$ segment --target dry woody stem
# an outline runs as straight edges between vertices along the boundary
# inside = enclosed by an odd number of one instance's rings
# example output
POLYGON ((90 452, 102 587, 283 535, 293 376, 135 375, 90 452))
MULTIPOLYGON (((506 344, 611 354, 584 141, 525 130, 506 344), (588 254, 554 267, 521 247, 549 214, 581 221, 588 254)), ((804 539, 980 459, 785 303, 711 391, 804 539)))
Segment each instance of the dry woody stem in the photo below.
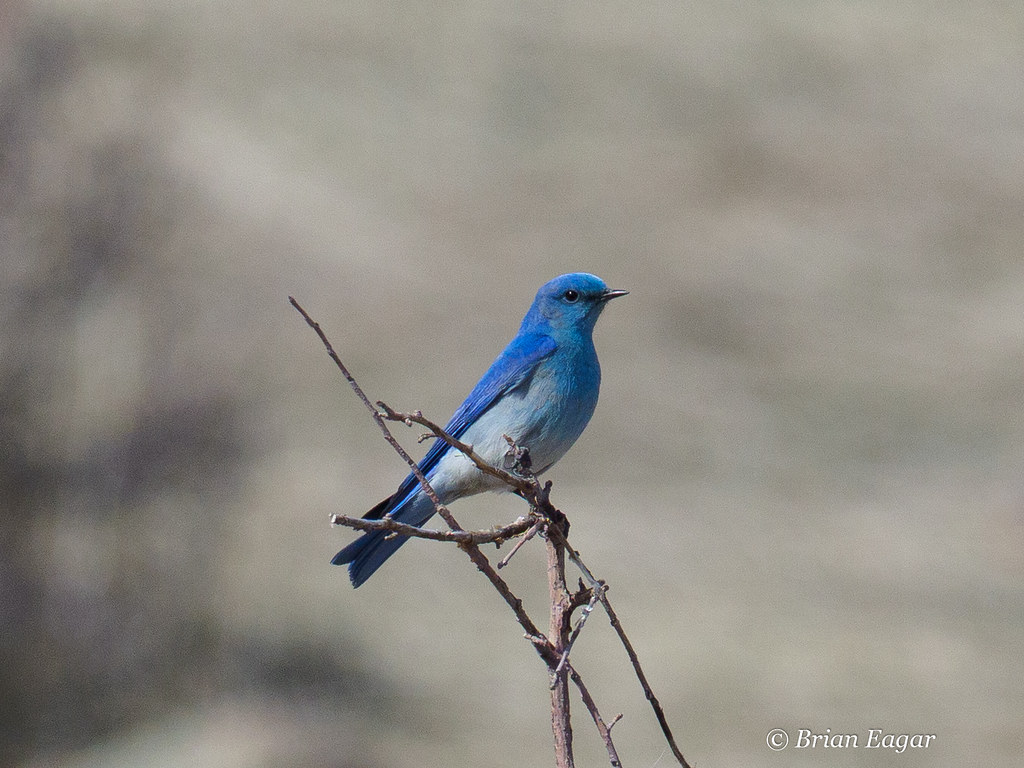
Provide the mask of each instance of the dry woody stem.
POLYGON ((362 531, 386 531, 393 535, 454 543, 462 549, 510 607, 524 633, 548 668, 551 692, 551 712, 557 768, 573 768, 569 681, 576 687, 606 749, 611 767, 622 766, 610 733, 621 714, 606 722, 578 672, 573 666, 569 655, 594 607, 600 602, 622 644, 671 750, 681 768, 689 768, 674 739, 661 706, 651 688, 634 649, 608 599, 606 583, 597 579, 567 541, 568 521, 549 501, 551 482, 542 484, 519 461, 529 446, 517 446, 509 439, 510 455, 516 459, 513 473, 484 462, 470 446, 456 439, 418 412, 397 412, 381 402, 372 403, 341 360, 318 323, 290 296, 290 303, 316 333, 330 357, 369 412, 388 443, 406 463, 448 527, 447 531, 410 526, 387 517, 369 520, 334 514, 331 523, 362 531), (439 438, 471 459, 478 469, 501 480, 530 504, 529 512, 510 524, 486 530, 470 531, 462 528, 440 500, 426 477, 386 426, 388 421, 426 427, 429 437, 439 438), (500 544, 513 538, 522 537, 497 567, 504 567, 522 544, 541 532, 548 552, 549 616, 548 635, 543 634, 524 609, 522 600, 516 596, 481 550, 480 544, 500 544), (566 556, 584 574, 575 592, 568 589, 565 574, 566 556), (572 626, 572 615, 577 608, 582 609, 576 625, 572 626))

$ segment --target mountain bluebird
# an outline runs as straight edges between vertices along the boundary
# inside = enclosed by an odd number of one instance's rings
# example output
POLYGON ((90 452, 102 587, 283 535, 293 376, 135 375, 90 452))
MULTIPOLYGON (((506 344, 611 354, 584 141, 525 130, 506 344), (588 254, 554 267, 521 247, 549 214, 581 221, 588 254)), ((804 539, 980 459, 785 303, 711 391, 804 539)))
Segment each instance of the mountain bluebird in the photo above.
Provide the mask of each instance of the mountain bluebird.
MULTIPOLYGON (((539 475, 556 463, 577 440, 593 415, 599 395, 600 369, 592 337, 594 326, 607 301, 628 293, 622 290, 609 290, 603 281, 592 274, 576 273, 560 276, 542 286, 521 324, 519 332, 496 359, 445 427, 446 433, 471 445, 482 460, 500 467, 509 449, 505 434, 529 452, 531 471, 539 475)), ((444 504, 488 490, 510 490, 502 481, 483 473, 463 454, 437 438, 418 465, 444 504)), ((378 531, 366 532, 332 559, 334 565, 348 564, 353 587, 361 586, 407 539, 378 531)), ((371 509, 364 517, 373 520, 388 515, 398 521, 420 527, 434 515, 436 510, 413 474, 408 475, 394 494, 371 509)))

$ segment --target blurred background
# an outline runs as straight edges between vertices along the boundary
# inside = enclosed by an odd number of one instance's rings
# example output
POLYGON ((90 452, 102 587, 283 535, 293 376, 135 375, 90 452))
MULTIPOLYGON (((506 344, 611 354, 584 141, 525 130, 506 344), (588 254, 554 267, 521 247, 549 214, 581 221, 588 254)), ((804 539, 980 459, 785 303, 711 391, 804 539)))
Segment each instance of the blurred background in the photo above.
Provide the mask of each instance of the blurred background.
MULTIPOLYGON (((695 765, 1017 765, 1024 746, 1024 89, 1024 7, 1018 3, 759 2, 612 4, 202 2, 12 0, 0 5, 0 622, 0 764, 36 766, 510 766, 552 764, 546 674, 506 608, 456 548, 413 542, 358 592, 328 560, 353 534, 328 527, 330 513, 360 514, 392 491, 406 472, 286 299, 292 294, 319 320, 371 397, 445 421, 513 333, 540 283, 564 271, 588 270, 632 294, 606 311, 595 334, 605 373, 602 399, 588 432, 549 476, 586 561, 605 580, 688 759, 695 765), (767 750, 771 728, 866 735, 868 729, 936 735, 929 750, 767 750)), ((605 619, 595 615, 573 653, 605 716, 624 714, 614 733, 627 766, 672 765, 653 717, 605 619)), ((505 572, 541 623, 546 602, 542 546, 527 547, 505 572)), ((485 528, 523 512, 514 499, 486 495, 453 508, 462 524, 485 528)), ((602 745, 577 704, 578 764, 606 765, 602 745)), ((398 434, 416 452, 413 429, 398 434)))

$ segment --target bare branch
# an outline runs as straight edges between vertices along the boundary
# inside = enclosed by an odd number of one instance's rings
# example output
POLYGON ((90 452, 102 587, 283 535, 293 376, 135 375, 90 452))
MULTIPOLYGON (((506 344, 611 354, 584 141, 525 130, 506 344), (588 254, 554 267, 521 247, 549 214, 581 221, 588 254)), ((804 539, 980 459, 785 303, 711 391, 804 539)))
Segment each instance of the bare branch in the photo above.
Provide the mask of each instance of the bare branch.
POLYGON ((644 691, 646 697, 650 703, 665 737, 674 755, 682 768, 690 768, 675 741, 661 704, 655 695, 640 664, 638 657, 615 612, 605 595, 601 600, 611 623, 626 650, 637 677, 644 691))
POLYGON ((633 645, 626 634, 607 596, 607 587, 595 577, 588 567, 584 564, 578 552, 570 546, 561 531, 554 527, 549 527, 549 535, 561 536, 569 559, 578 567, 591 586, 606 612, 612 625, 625 649, 646 697, 650 703, 668 744, 681 768, 690 768, 676 743, 660 702, 655 695, 641 666, 633 645))
POLYGON ((590 714, 601 738, 605 745, 612 768, 621 768, 621 763, 611 737, 611 728, 623 716, 620 714, 615 716, 610 723, 606 725, 593 699, 579 674, 572 665, 568 665, 569 674, 580 693, 582 701, 590 714))
POLYGON ((524 544, 533 538, 539 531, 543 523, 542 520, 538 520, 517 542, 506 556, 502 560, 497 563, 497 568, 500 569, 508 565, 512 558, 524 544))
POLYGON ((570 596, 565 585, 565 551, 562 541, 549 535, 546 540, 548 560, 547 570, 549 585, 550 611, 549 638, 559 663, 548 665, 551 672, 551 710, 557 768, 573 768, 572 734, 568 685, 568 676, 560 660, 568 654, 569 616, 570 596))
POLYGON ((570 651, 578 638, 589 615, 600 598, 599 590, 586 589, 578 591, 570 600, 569 613, 576 607, 577 600, 584 594, 589 595, 589 600, 585 602, 580 618, 569 637, 553 675, 557 676, 568 661, 570 651))
POLYGON ((289 297, 290 303, 302 316, 310 327, 317 333, 329 356, 339 369, 358 397, 370 412, 383 434, 384 438, 409 466, 412 472, 419 482, 424 492, 433 503, 437 512, 453 530, 462 530, 451 514, 443 504, 416 463, 395 439, 384 422, 384 418, 374 406, 338 356, 322 328, 310 316, 293 297, 289 297))
POLYGON ((374 519, 356 518, 336 514, 331 517, 332 525, 348 527, 359 531, 389 531, 403 536, 458 543, 470 543, 477 544, 492 543, 499 544, 533 529, 537 524, 537 515, 531 513, 504 527, 485 530, 453 530, 445 531, 418 527, 403 523, 390 517, 374 519))
POLYGON ((536 482, 518 475, 513 474, 493 466, 474 452, 473 446, 465 443, 449 435, 442 427, 426 418, 420 411, 408 412, 401 412, 395 411, 382 401, 377 401, 376 405, 383 411, 382 417, 388 420, 401 422, 410 426, 414 423, 425 427, 430 430, 433 436, 437 437, 465 455, 474 463, 479 470, 499 479, 522 494, 535 493, 536 482))

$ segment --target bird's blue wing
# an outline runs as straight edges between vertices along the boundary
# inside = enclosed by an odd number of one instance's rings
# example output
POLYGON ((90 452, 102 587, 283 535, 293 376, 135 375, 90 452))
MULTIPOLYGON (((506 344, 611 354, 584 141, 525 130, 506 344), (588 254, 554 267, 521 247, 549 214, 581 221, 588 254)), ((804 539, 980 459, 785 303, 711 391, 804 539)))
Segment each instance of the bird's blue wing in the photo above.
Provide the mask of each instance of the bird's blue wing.
POLYGON ((528 382, 539 363, 554 352, 557 345, 551 337, 543 334, 529 334, 516 337, 493 363, 446 425, 445 431, 453 437, 460 437, 472 423, 504 395, 528 382))
MULTIPOLYGON (((458 439, 484 413, 504 395, 529 382, 539 363, 554 352, 557 346, 552 337, 542 334, 519 334, 493 363, 446 425, 445 432, 458 439)), ((427 476, 451 447, 441 439, 436 439, 431 448, 418 465, 427 476)), ((401 505, 410 492, 418 488, 418 481, 411 473, 399 487, 387 509, 381 511, 379 517, 401 505)))

